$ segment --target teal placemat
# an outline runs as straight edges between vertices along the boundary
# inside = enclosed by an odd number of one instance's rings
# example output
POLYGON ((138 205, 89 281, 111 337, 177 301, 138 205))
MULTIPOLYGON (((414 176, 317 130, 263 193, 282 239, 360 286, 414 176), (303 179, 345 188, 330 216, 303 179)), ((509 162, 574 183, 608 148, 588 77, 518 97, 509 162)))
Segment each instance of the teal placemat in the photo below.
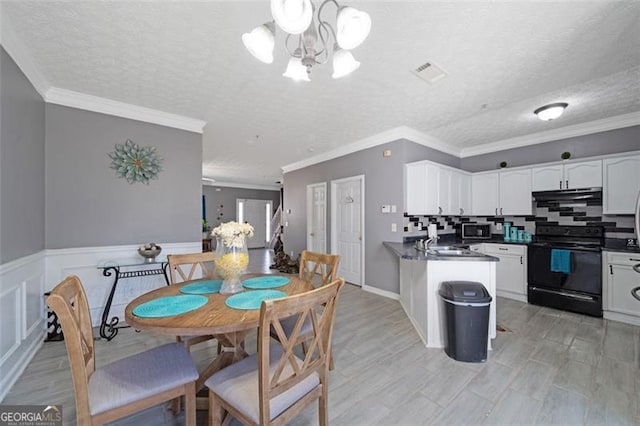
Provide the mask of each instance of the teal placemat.
POLYGON ((283 286, 289 283, 290 279, 286 277, 282 276, 262 276, 258 277, 250 278, 243 281, 243 287, 251 289, 264 289, 275 288, 283 286))
POLYGON ((234 295, 229 297, 225 302, 227 306, 234 309, 247 310, 259 309, 263 300, 266 300, 287 297, 285 292, 274 290, 257 290, 253 291, 249 291, 234 295))
POLYGON ((203 294, 218 293, 220 289, 222 284, 222 280, 208 280, 204 281, 200 281, 195 283, 185 285, 179 289, 181 293, 190 294, 203 294))
POLYGON ((208 297, 197 295, 178 295, 159 298, 144 303, 133 309, 133 314, 142 318, 159 318, 173 316, 196 310, 208 302, 208 297))

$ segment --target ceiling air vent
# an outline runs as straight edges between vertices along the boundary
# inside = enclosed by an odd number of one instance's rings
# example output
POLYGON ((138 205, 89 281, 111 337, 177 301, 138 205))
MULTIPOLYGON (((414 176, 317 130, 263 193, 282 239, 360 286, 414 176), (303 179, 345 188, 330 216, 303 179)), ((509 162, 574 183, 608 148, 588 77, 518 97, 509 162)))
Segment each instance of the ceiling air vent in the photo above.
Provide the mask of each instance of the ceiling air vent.
POLYGON ((437 65, 431 62, 428 62, 421 65, 412 71, 416 75, 420 78, 429 83, 434 84, 446 76, 446 72, 437 65))

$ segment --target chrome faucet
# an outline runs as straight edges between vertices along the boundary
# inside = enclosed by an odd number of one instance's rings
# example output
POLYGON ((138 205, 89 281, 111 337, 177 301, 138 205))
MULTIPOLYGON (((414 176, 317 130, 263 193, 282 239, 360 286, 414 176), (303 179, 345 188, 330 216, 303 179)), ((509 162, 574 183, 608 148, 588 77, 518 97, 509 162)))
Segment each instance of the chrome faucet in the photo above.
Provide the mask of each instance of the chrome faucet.
POLYGON ((437 236, 432 236, 434 237, 429 237, 425 242, 425 249, 427 249, 431 243, 432 244, 434 243, 440 238, 437 236))

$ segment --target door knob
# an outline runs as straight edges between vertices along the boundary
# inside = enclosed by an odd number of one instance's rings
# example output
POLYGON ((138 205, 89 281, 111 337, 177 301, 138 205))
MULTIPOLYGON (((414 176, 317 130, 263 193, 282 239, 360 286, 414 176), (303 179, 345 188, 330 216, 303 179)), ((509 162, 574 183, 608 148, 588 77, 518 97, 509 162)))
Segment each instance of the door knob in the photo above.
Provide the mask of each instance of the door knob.
POLYGON ((315 234, 313 232, 308 235, 313 236, 315 235, 315 234))

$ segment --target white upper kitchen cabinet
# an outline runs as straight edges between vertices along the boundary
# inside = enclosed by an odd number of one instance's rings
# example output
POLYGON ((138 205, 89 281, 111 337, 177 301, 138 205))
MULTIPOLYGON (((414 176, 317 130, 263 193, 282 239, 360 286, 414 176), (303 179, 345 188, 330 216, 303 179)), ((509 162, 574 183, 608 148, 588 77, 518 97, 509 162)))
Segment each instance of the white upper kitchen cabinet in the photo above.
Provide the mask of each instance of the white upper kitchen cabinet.
POLYGON ((489 216, 498 215, 528 215, 532 214, 531 180, 531 169, 523 169, 485 173, 481 173, 472 175, 472 215, 485 215, 489 216))
POLYGON ((426 169, 424 164, 407 164, 405 167, 405 205, 406 211, 410 214, 426 214, 426 193, 425 189, 426 177, 426 169))
POLYGON ((500 198, 499 215, 531 215, 533 206, 531 190, 531 169, 518 169, 520 170, 502 171, 499 174, 499 190, 500 198))
POLYGON ((563 165, 557 164, 559 165, 551 165, 532 168, 532 191, 542 191, 563 189, 564 184, 563 171, 563 165))
POLYGON ((499 179, 498 172, 489 172, 491 173, 473 174, 472 177, 472 215, 485 215, 490 216, 498 214, 499 196, 499 179))
POLYGON ((577 162, 573 162, 565 164, 554 164, 537 167, 532 168, 532 191, 540 191, 598 187, 602 186, 602 160, 593 160, 595 161, 577 162))
POLYGON ((468 215, 470 211, 470 196, 471 192, 470 174, 453 168, 426 161, 405 164, 405 200, 406 212, 413 215, 460 215, 462 210, 468 215))
POLYGON ((566 164, 564 166, 564 189, 588 188, 595 187, 601 187, 603 182, 602 177, 602 160, 596 160, 592 161, 566 164))
POLYGON ((438 197, 437 214, 446 215, 459 214, 452 212, 452 206, 453 202, 452 198, 456 198, 457 195, 452 194, 452 178, 453 172, 448 169, 438 167, 438 197))
POLYGON ((634 214, 635 205, 640 189, 640 155, 626 157, 612 158, 603 160, 603 214, 634 214))
POLYGON ((470 215, 472 211, 471 205, 471 174, 460 173, 458 174, 459 180, 459 201, 460 215, 470 215))

